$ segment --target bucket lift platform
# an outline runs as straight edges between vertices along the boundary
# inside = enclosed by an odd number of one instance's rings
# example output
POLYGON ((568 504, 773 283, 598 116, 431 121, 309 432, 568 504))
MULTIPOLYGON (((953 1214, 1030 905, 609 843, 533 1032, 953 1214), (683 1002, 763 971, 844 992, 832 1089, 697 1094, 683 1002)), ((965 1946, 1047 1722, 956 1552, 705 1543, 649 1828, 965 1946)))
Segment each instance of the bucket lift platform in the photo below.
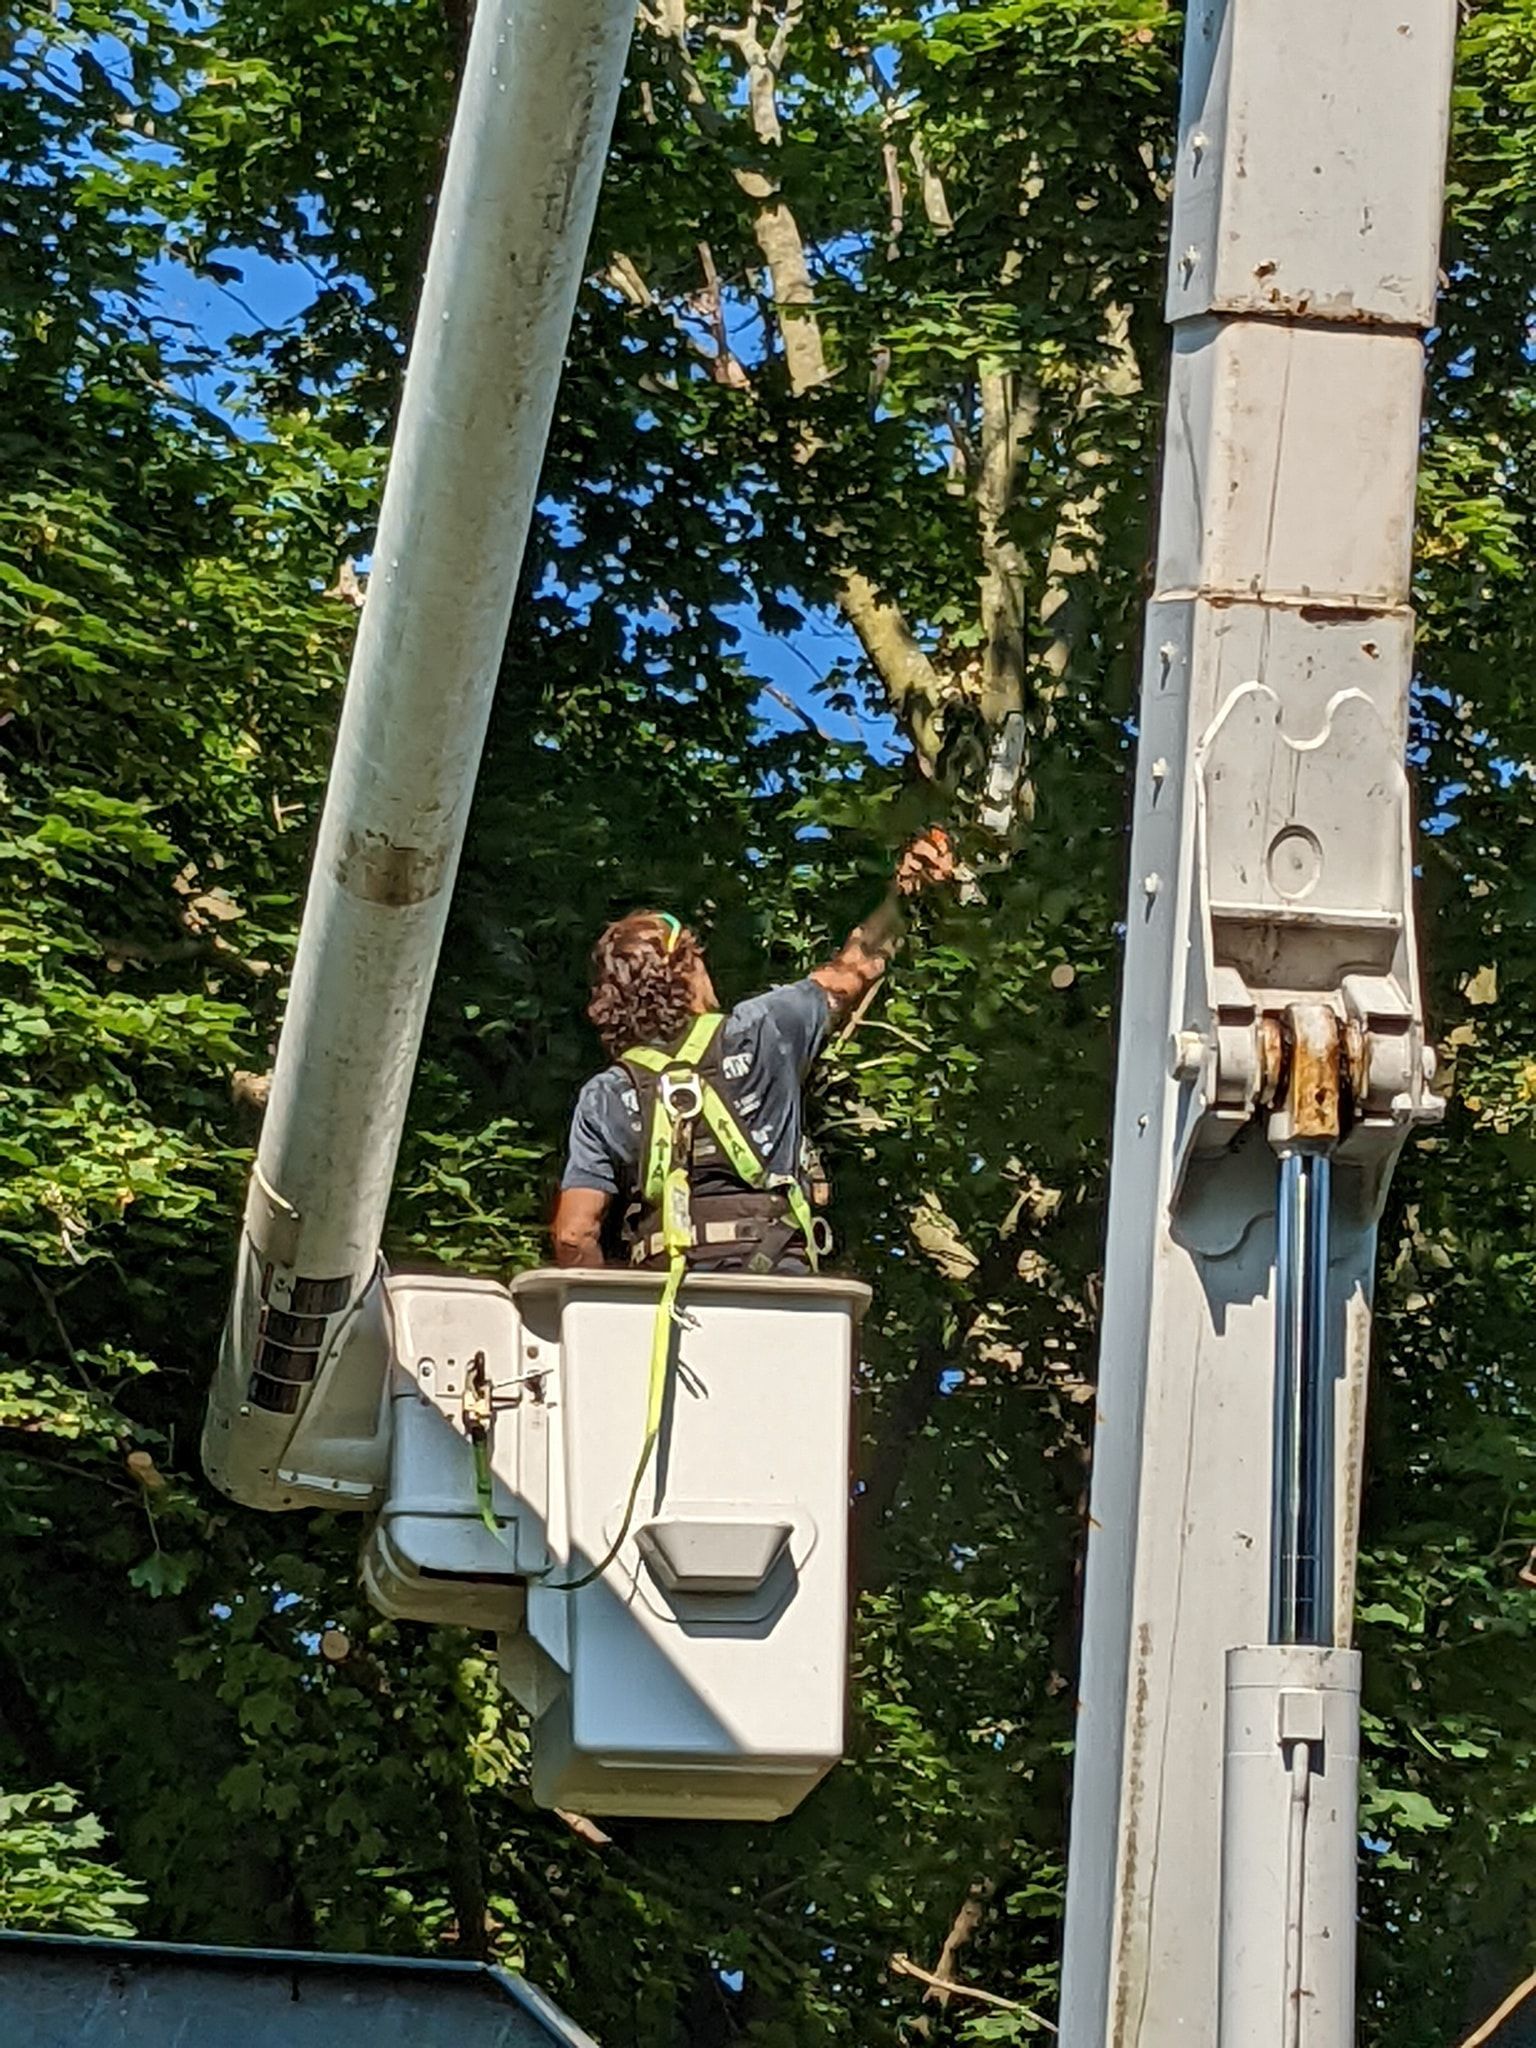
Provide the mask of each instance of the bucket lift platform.
POLYGON ((231 1492, 264 1505, 300 1505, 345 1471, 348 1491, 331 1502, 377 1508, 363 1547, 362 1578, 372 1604, 391 1617, 494 1631, 505 1685, 533 1715, 533 1791, 541 1803, 602 1814, 768 1819, 790 1812, 842 1755, 845 1722, 850 1389, 857 1329, 870 1297, 862 1283, 830 1278, 694 1275, 684 1284, 656 1446, 635 1483, 646 1434, 649 1352, 663 1276, 637 1271, 537 1270, 511 1282, 442 1274, 395 1274, 379 1284, 381 1308, 347 1318, 293 1437, 303 1465, 254 1466, 241 1458, 256 1416, 233 1378, 241 1346, 231 1345, 209 1421, 207 1460, 231 1492), (324 1417, 357 1408, 346 1385, 389 1388, 364 1457, 356 1434, 324 1437, 324 1417))
MULTIPOLYGON (((645 1424, 644 1360, 661 1280, 649 1274, 541 1272, 524 1275, 511 1288, 523 1332, 524 1369, 546 1359, 549 1463, 548 1575, 529 1581, 526 1635, 503 1640, 502 1670, 510 1689, 535 1713, 533 1790, 541 1802, 593 1811, 767 1820, 791 1811, 843 1753, 845 1713, 850 1384, 857 1327, 870 1297, 862 1284, 832 1279, 703 1275, 688 1281, 655 1462, 625 1533, 624 1509, 645 1424), (563 1591, 617 1545, 614 1561, 593 1583, 563 1591)), ((525 1400, 513 1432, 533 1411, 525 1400)))

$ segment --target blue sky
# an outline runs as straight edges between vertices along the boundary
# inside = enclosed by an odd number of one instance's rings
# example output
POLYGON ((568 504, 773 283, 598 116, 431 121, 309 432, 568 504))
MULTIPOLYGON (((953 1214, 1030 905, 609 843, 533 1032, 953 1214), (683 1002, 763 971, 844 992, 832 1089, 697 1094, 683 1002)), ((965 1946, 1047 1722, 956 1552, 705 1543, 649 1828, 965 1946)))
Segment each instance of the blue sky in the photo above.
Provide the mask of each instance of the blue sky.
MULTIPOLYGON (((894 758, 900 750, 895 723, 889 718, 835 710, 817 694, 816 684, 839 661, 856 662, 860 652, 854 636, 834 609, 806 609, 802 625, 787 634, 768 630, 754 607, 743 605, 722 614, 739 635, 738 650, 749 672, 766 685, 757 705, 766 725, 783 730, 796 722, 796 706, 834 739, 863 745, 879 757, 894 758)), ((228 246, 207 253, 240 272, 237 280, 224 283, 168 258, 152 267, 149 313, 217 351, 243 333, 295 324, 329 281, 298 260, 278 260, 249 249, 228 246)), ((207 373, 183 375, 183 388, 202 405, 222 414, 238 432, 260 432, 259 423, 237 411, 245 366, 233 356, 207 373)), ((730 344, 743 363, 761 362, 767 343, 760 306, 750 294, 726 292, 723 310, 730 344)), ((136 104, 129 51, 114 36, 96 35, 87 44, 93 59, 112 75, 128 101, 136 104)), ((188 0, 180 15, 181 25, 194 30, 206 16, 194 0, 188 0)), ((163 142, 134 138, 145 154, 169 162, 174 156, 163 142)), ((75 61, 65 48, 49 57, 68 85, 75 61)))
MULTIPOLYGON (((832 708, 816 693, 816 684, 838 660, 851 661, 859 655, 856 639, 838 614, 829 608, 806 608, 803 624, 788 634, 767 631, 754 607, 742 605, 721 614, 740 635, 738 649, 749 671, 766 685, 758 706, 767 725, 783 729, 796 723, 796 714, 771 693, 777 691, 808 714, 822 730, 838 740, 860 743, 887 758, 896 746, 896 727, 888 717, 855 716, 832 708)), ((153 272, 156 312, 193 330, 215 348, 259 326, 280 327, 298 320, 322 288, 315 276, 297 261, 278 261, 249 249, 219 249, 218 260, 240 270, 240 282, 222 284, 173 261, 162 261, 153 272)), ((222 411, 220 388, 240 376, 241 366, 231 357, 226 371, 186 379, 188 389, 201 403, 222 411)))

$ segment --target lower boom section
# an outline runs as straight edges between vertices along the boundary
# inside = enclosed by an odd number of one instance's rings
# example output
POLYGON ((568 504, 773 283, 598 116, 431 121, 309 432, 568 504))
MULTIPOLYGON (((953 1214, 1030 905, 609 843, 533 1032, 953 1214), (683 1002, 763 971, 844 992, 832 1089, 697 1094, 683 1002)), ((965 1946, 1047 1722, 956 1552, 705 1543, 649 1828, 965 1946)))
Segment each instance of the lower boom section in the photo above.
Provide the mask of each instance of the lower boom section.
POLYGON ((1061 2038, 1066 2048, 1349 2048, 1354 1755, 1351 1626, 1376 1225, 1394 1162, 1414 1127, 1435 1117, 1413 917, 1413 802, 1404 766, 1412 676, 1411 545, 1425 330, 1434 318, 1439 217, 1456 9, 1449 0, 1190 0, 1166 298, 1172 338, 1155 594, 1147 608, 1068 1884, 1061 2038))

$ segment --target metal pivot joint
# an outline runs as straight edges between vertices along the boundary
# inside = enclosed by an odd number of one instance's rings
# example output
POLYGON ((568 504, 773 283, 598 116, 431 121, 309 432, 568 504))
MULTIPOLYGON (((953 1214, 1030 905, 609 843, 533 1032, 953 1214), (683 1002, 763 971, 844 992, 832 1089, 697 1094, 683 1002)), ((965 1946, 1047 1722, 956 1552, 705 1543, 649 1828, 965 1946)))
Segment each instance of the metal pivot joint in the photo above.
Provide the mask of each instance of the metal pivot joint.
POLYGON ((1175 1200, 1193 1161, 1223 1152, 1258 1116, 1266 1117, 1272 1144, 1324 1144, 1359 1175, 1366 1210, 1375 1212, 1400 1149, 1414 1126, 1439 1120, 1444 1106, 1431 1087, 1436 1058, 1425 1034, 1412 906, 1411 808, 1400 733, 1362 689, 1339 689, 1318 708, 1286 704, 1273 687, 1252 679, 1231 690, 1196 747, 1195 863, 1196 933, 1186 984, 1186 1023, 1173 1039, 1172 1072, 1185 1083, 1175 1137, 1175 1200))

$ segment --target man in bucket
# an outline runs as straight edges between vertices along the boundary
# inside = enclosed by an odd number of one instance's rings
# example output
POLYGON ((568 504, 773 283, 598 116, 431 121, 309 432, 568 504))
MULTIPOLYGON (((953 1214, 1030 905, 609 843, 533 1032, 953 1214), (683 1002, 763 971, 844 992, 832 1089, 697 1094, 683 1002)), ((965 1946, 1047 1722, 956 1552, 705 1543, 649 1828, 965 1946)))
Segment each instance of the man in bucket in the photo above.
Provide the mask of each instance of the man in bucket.
POLYGON ((803 1272, 815 1266, 817 1228, 810 1209, 803 1126, 802 1086, 834 1023, 852 1012, 881 976, 901 936, 900 898, 953 879, 954 863, 947 837, 935 827, 905 851, 886 899, 831 960, 801 981, 769 990, 721 1013, 698 939, 669 914, 644 910, 620 919, 601 934, 592 956, 593 993, 587 1012, 612 1063, 585 1084, 577 1100, 553 1233, 555 1261, 570 1268, 603 1266, 605 1226, 618 1216, 626 1258, 637 1265, 661 1269, 683 1239, 688 1268, 704 1271, 803 1272))

